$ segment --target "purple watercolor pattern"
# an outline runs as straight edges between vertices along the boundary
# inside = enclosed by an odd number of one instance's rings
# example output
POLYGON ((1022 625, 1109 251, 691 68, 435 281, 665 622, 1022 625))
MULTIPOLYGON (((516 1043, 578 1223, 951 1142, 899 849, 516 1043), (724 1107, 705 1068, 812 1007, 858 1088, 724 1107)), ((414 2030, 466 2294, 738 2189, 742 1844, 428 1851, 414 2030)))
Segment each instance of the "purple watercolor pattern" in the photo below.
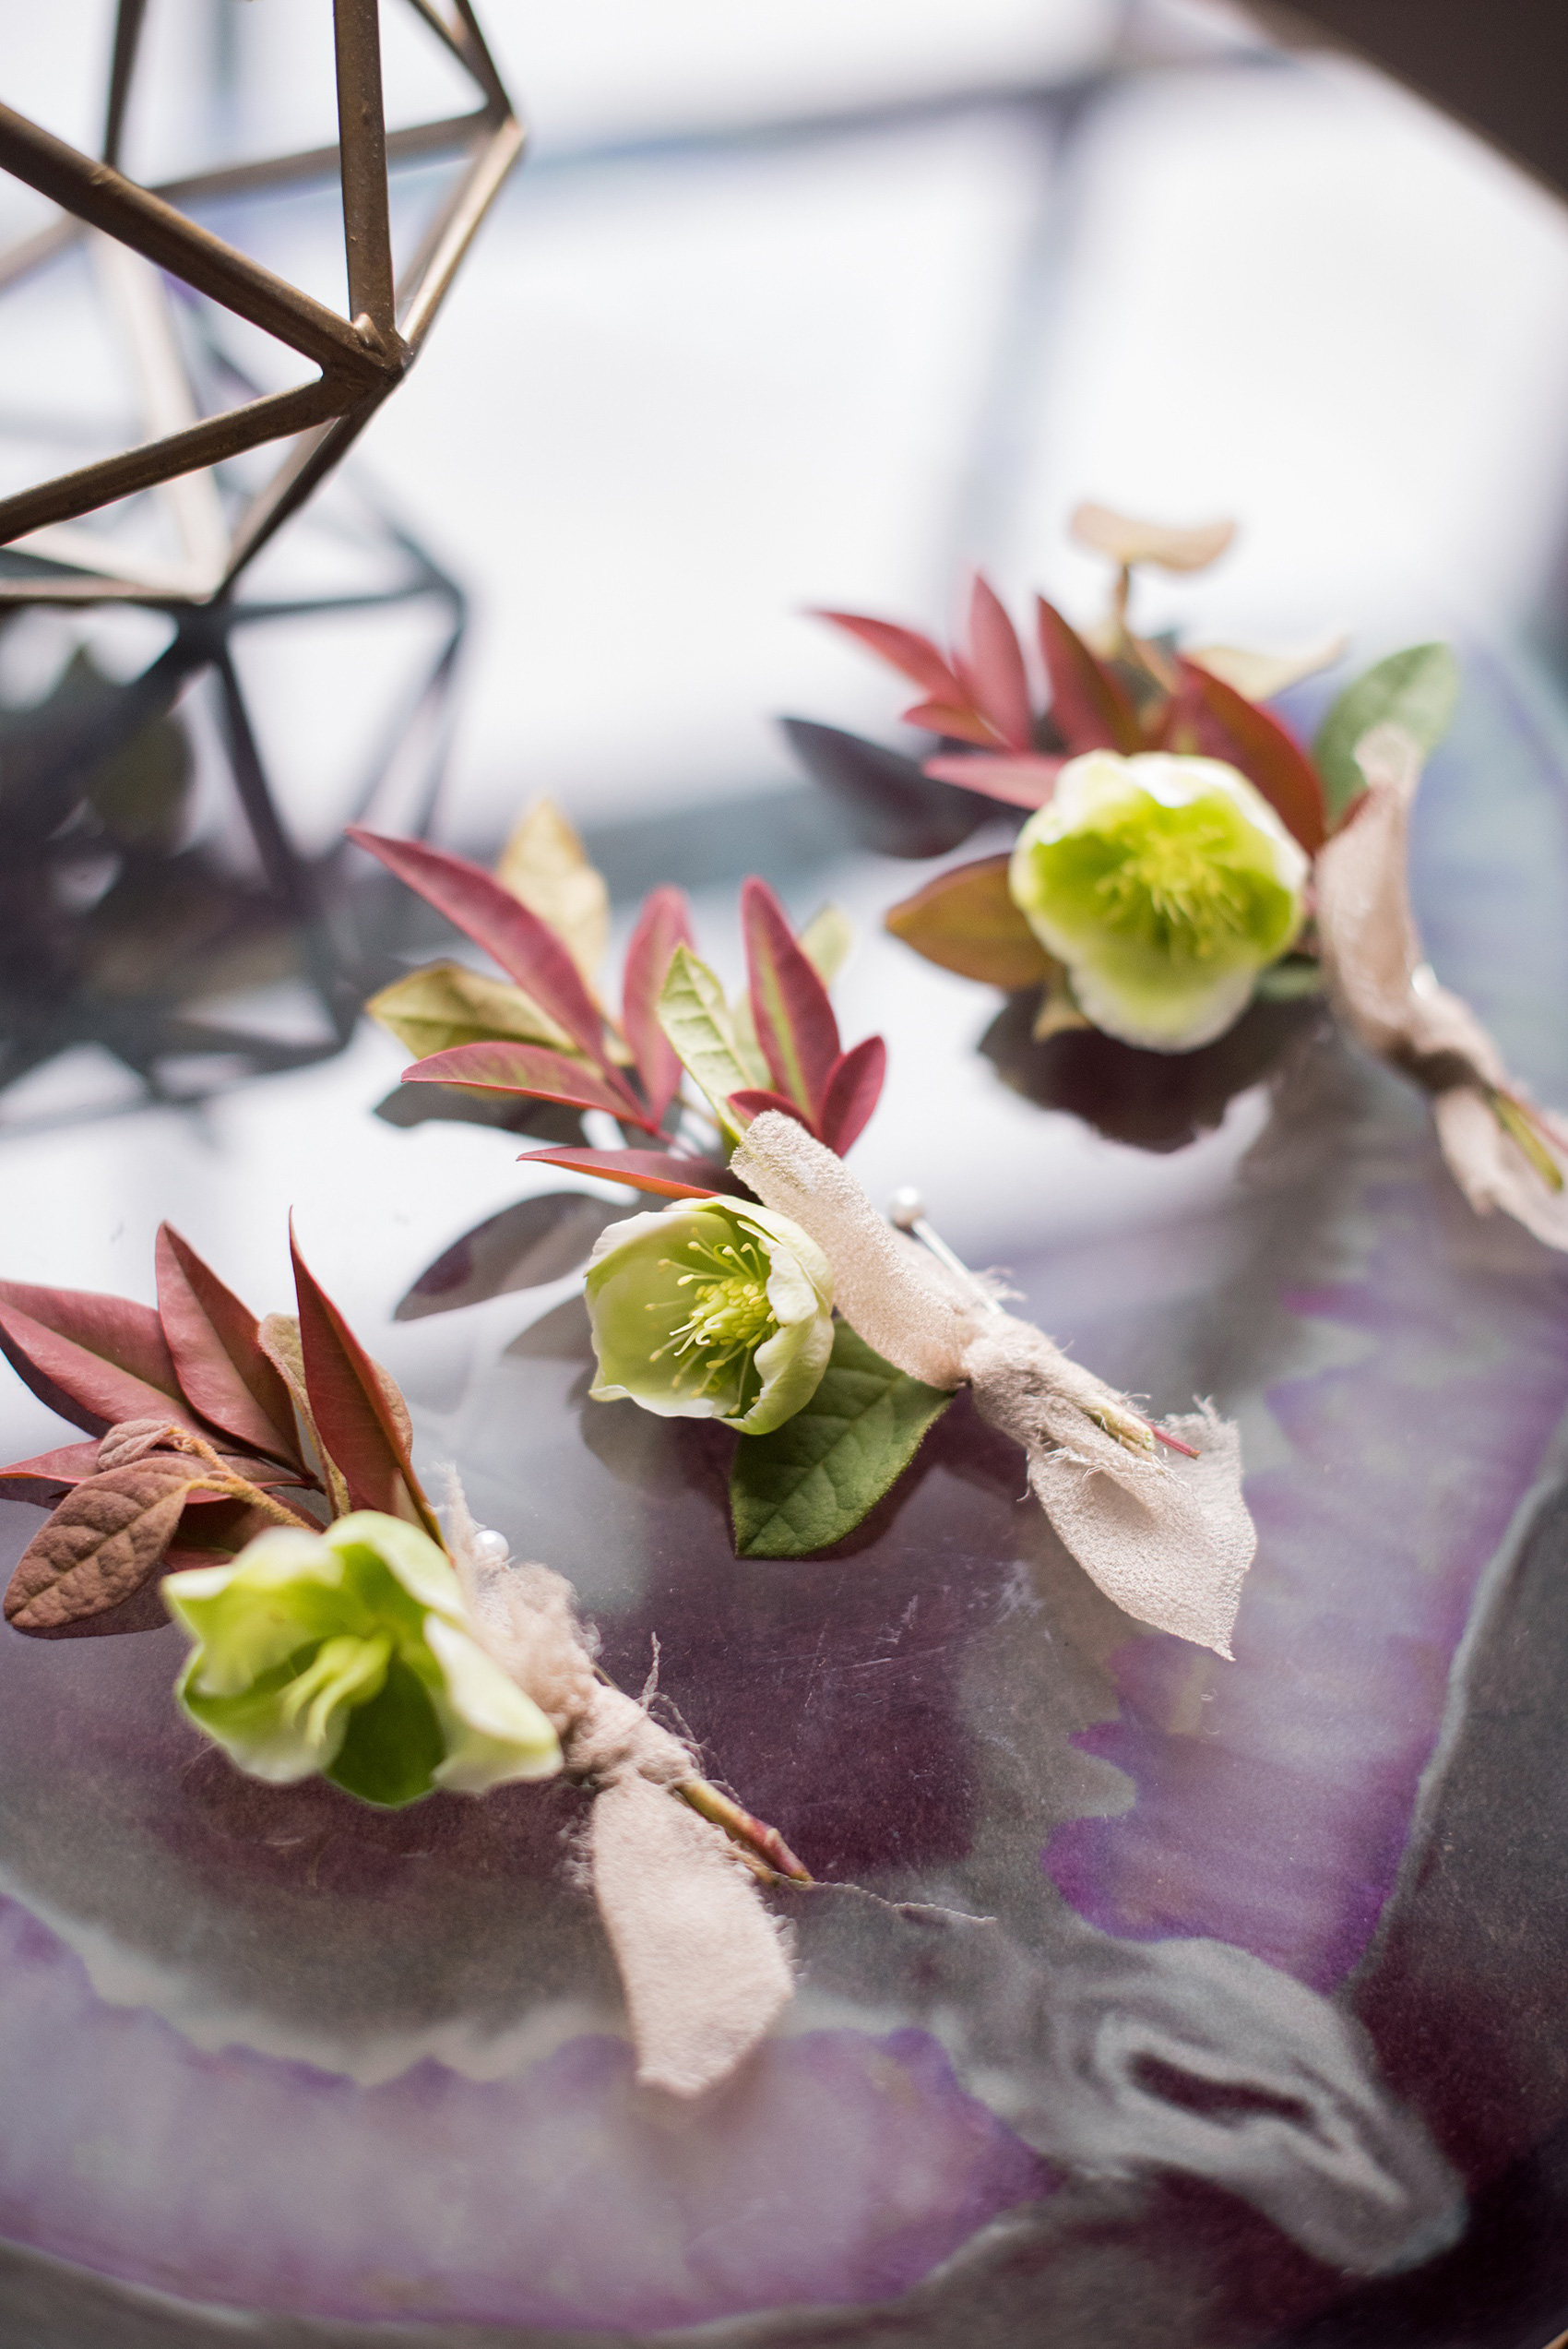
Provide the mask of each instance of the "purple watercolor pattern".
POLYGON ((577 2036, 518 2074, 476 2081, 430 2059, 375 2087, 238 2047, 203 2053, 147 2008, 113 2006, 94 1996, 81 1961, 18 1903, 0 1900, 0 2236, 180 2297, 286 2314, 641 2331, 691 2324, 778 2306, 870 2303, 907 2291, 996 2214, 1051 2191, 1050 2168, 957 2084, 939 2045, 921 2031, 817 2030, 773 2042, 720 2100, 692 2109, 639 2096, 626 2042, 605 2034, 577 2036))
POLYGON ((1364 1952, 1396 1878, 1423 1771, 1438 1740, 1451 1665, 1479 1580, 1568 1406, 1568 1273, 1540 1253, 1521 1250, 1510 1270, 1441 1208, 1434 1176, 1371 1186, 1360 1201, 1372 1231, 1360 1276, 1283 1300, 1357 1342, 1360 1359, 1271 1387, 1268 1401, 1291 1458, 1245 1482, 1260 1536, 1229 1665, 1167 1637, 1134 1639, 1112 1660, 1120 1712, 1073 1741, 1126 1771, 1137 1791, 1127 1811, 1063 1824, 1047 1846, 1046 1870, 1075 1908, 1103 1931, 1135 1940, 1208 1936, 1244 1948, 1321 1991, 1339 1984, 1364 1952))

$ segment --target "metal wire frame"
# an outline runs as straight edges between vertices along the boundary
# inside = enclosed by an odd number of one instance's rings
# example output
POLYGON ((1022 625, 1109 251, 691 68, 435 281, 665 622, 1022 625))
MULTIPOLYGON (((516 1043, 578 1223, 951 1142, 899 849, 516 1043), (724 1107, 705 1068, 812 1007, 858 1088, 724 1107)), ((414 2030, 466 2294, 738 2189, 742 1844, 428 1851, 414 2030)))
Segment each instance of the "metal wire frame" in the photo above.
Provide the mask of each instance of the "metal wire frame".
POLYGON ((525 139, 468 0, 406 0, 481 91, 476 112, 387 134, 382 96, 378 0, 334 0, 339 144, 214 170, 147 189, 125 176, 117 166, 147 0, 118 0, 101 159, 89 158, 0 103, 0 166, 56 203, 67 217, 0 255, 0 292, 95 232, 107 290, 131 341, 151 437, 138 446, 0 499, 0 546, 26 538, 39 568, 0 577, 0 603, 138 602, 171 610, 217 602, 342 456, 413 363, 479 225, 522 150, 525 139), (350 316, 345 318, 190 220, 182 204, 299 185, 336 175, 341 184, 350 316), (160 271, 172 276, 315 364, 316 380, 203 416, 174 330, 160 271), (387 185, 390 162, 464 155, 468 164, 399 281, 394 280, 387 185), (185 558, 180 566, 121 558, 99 534, 70 528, 82 516, 151 487, 164 490, 185 558), (294 446, 231 528, 209 468, 255 447, 291 436, 294 446))

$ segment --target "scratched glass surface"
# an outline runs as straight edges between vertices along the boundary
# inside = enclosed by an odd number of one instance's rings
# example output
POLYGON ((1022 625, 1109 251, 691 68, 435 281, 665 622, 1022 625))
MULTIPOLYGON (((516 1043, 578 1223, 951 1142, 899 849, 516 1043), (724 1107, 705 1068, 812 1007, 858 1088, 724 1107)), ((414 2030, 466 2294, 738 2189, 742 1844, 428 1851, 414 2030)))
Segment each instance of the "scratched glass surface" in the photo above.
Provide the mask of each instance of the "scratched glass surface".
MULTIPOLYGON (((478 1515, 575 1579, 620 1684, 641 1688, 658 1646, 659 1691, 751 1806, 778 1825, 821 1881, 779 1897, 801 1960, 800 1996, 763 2051, 716 2097, 679 2109, 636 2092, 613 1972, 571 1855, 587 1797, 554 1784, 376 1814, 322 1784, 272 1790, 241 1779, 173 1713, 176 1634, 0 1642, 0 2310, 43 2344, 220 2343, 244 2310, 255 2343, 553 2343, 685 2334, 709 2344, 1052 2343, 1054 2349, 1352 2349, 1363 2343, 1538 2349, 1568 2319, 1562 2254, 1568 2039, 1559 1992, 1568 1882, 1561 1677, 1568 1642, 1568 1523, 1556 1449, 1568 1399, 1568 1274, 1512 1227, 1474 1221, 1440 1167, 1422 1103, 1310 1020, 1288 1037, 1224 1181, 1184 1210, 1177 1152, 1093 1235, 1053 1246, 1051 1199, 993 1234, 1032 1313, 1102 1372, 1171 1409, 1204 1392, 1241 1419, 1259 1545, 1229 1663, 1133 1626, 1087 1583, 1024 1495, 1019 1456, 956 1403, 905 1485, 835 1554, 808 1563, 736 1563, 727 1533, 725 1434, 591 1402, 581 1305, 514 1297, 503 1344, 419 1425, 426 1459, 456 1458, 478 1515)), ((1417 894, 1439 974, 1470 994, 1543 1098, 1568 1099, 1568 798, 1525 703, 1481 667, 1418 816, 1417 894)), ((930 1048, 889 1007, 895 1060, 930 1048)), ((206 1182, 239 1177, 193 1128, 206 1182)), ((85 1163, 113 1133, 89 1124, 71 1141, 85 1163)), ((8 1559, 36 1520, 7 1505, 8 1559)))

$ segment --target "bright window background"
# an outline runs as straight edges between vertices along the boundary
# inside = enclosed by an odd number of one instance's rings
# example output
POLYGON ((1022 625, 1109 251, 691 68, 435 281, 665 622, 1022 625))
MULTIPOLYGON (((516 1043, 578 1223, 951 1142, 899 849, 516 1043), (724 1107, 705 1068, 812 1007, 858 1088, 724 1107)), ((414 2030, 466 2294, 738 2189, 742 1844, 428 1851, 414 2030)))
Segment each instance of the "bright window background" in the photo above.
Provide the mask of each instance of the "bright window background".
MULTIPOLYGON (((890 732, 898 689, 799 614, 811 602, 848 602, 940 624, 977 560, 1014 594, 1038 583, 1087 614, 1100 581, 1063 539, 1065 514, 1086 494, 1177 519, 1235 513, 1243 535, 1212 578, 1149 602, 1145 616, 1289 643, 1346 624, 1363 650, 1433 627, 1511 634, 1535 615, 1558 556, 1568 402, 1568 214, 1477 142, 1362 69, 1329 59, 1280 60, 1219 7, 1061 0, 489 0, 481 13, 533 137, 531 156, 487 226, 417 371, 366 434, 358 462, 474 595, 475 625, 445 822, 455 839, 493 840, 523 796, 548 789, 591 828, 792 783, 770 717, 784 709, 890 732)), ((127 157, 148 177, 333 135, 327 0, 150 0, 148 62, 127 157)), ((249 654, 259 709, 311 840, 329 838, 354 744, 407 656, 394 631, 362 631, 346 661, 302 660, 281 638, 249 654)), ((92 137, 111 18, 104 0, 7 1, 4 94, 73 138, 92 137)), ((115 407, 113 352, 65 283, 12 342, 4 407, 36 407, 60 349, 71 351, 67 405, 115 407)), ((343 299, 336 206, 316 196, 232 209, 216 224, 328 299, 343 299)), ((388 104, 402 122, 466 103, 460 82, 408 9, 386 0, 388 104)), ((435 190, 416 176, 399 200, 410 220, 435 190)), ((13 192, 6 221, 38 209, 13 192)))

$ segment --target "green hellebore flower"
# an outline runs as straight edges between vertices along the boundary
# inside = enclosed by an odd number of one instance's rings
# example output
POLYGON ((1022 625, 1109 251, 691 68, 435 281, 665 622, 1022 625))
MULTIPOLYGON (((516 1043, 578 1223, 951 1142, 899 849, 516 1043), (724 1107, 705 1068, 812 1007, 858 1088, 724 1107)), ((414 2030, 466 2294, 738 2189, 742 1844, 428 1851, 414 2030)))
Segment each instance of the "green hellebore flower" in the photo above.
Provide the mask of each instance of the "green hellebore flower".
POLYGON ((437 1788, 477 1794, 510 1781, 552 1775, 562 1763, 557 1736, 546 1716, 479 1644, 455 1572, 444 1552, 422 1531, 386 1514, 362 1510, 339 1520, 322 1534, 279 1527, 257 1536, 231 1566, 185 1569, 164 1578, 161 1591, 170 1612, 195 1644, 175 1690, 183 1710, 246 1773, 276 1783, 321 1773, 350 1793, 384 1806, 402 1806, 437 1788))
POLYGON ((826 1256, 806 1233, 786 1216, 748 1201, 717 1198, 630 1217, 609 1227, 597 1243, 586 1276, 586 1294, 600 1369, 591 1395, 604 1401, 628 1398, 659 1415, 717 1418, 746 1434, 765 1434, 787 1421, 812 1398, 832 1351, 832 1272, 826 1256))
POLYGON ((1156 753, 1127 757, 1096 749, 1063 766, 1051 798, 1022 829, 1010 863, 1010 893, 1045 948, 1066 965, 1076 1002, 1097 1026, 1129 1043, 1164 1052, 1188 1051, 1218 1037, 1246 1008, 1257 973, 1290 948, 1302 924, 1308 858, 1255 787, 1229 765, 1211 758, 1156 753))

